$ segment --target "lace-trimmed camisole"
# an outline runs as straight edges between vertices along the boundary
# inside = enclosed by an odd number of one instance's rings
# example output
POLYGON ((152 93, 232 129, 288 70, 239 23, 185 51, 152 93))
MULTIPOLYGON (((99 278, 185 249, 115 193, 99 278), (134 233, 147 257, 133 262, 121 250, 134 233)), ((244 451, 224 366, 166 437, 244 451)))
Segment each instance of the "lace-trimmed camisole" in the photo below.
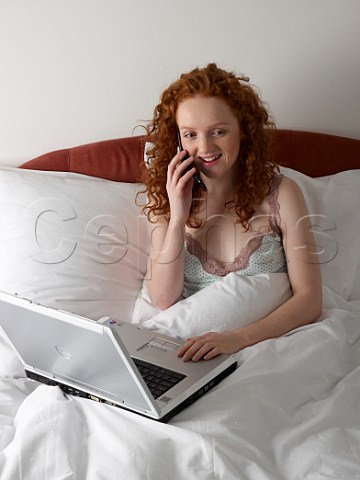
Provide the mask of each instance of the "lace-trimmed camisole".
POLYGON ((272 188, 267 197, 270 207, 269 223, 270 231, 265 234, 254 234, 254 236, 250 237, 235 259, 233 263, 228 263, 224 265, 219 265, 215 260, 210 258, 206 251, 202 248, 198 241, 192 237, 190 233, 186 233, 185 240, 185 261, 184 286, 183 297, 185 298, 232 272, 241 275, 255 275, 265 273, 287 272, 286 257, 282 242, 282 237, 280 227, 280 216, 279 212, 280 208, 278 201, 278 189, 282 179, 283 175, 276 175, 273 182, 272 188))

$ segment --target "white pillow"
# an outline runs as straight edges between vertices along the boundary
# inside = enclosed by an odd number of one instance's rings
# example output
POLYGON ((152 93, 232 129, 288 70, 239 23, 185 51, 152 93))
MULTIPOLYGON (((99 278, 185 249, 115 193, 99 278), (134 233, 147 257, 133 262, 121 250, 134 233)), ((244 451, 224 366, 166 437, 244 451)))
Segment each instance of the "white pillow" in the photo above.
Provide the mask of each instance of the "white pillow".
POLYGON ((135 300, 140 290, 146 270, 150 236, 150 224, 135 203, 136 193, 142 188, 137 184, 119 183, 79 174, 35 171, 6 167, 0 169, 0 290, 18 294, 38 302, 94 319, 109 315, 130 322, 135 300))
POLYGON ((353 284, 353 287, 350 293, 348 300, 360 300, 360 265, 359 263, 357 269, 353 284))
POLYGON ((359 286, 356 278, 360 277, 360 177, 360 170, 347 171, 325 177, 312 178, 291 169, 283 167, 281 169, 282 173, 296 181, 303 191, 309 211, 313 218, 315 240, 320 252, 319 257, 321 267, 323 284, 336 292, 346 299, 359 299, 359 286))
MULTIPOLYGON (((189 297, 180 301, 164 311, 153 309, 154 316, 151 315, 151 308, 146 316, 135 315, 136 309, 132 321, 143 328, 153 329, 174 337, 187 338, 211 331, 219 332, 238 328, 258 320, 264 317, 291 297, 292 293, 287 273, 275 273, 247 276, 231 273, 189 297)), ((137 304, 144 302, 150 304, 146 287, 142 292, 142 296, 138 298, 137 304)))

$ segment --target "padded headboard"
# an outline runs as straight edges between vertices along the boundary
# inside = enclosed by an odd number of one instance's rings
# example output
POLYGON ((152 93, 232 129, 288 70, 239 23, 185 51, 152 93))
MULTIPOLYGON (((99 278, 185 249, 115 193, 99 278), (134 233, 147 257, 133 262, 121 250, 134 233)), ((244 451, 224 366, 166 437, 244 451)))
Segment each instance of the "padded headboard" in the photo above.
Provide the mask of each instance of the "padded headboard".
MULTIPOLYGON (((102 141, 60 150, 44 154, 23 164, 21 168, 40 170, 65 171, 79 173, 103 178, 116 181, 135 182, 139 180, 139 167, 143 159, 144 148, 147 137, 143 136, 136 136, 125 138, 102 141)), ((287 166, 312 177, 317 177, 333 174, 343 170, 360 169, 360 140, 319 133, 279 129, 274 131, 276 148, 276 159, 280 165, 287 166)))

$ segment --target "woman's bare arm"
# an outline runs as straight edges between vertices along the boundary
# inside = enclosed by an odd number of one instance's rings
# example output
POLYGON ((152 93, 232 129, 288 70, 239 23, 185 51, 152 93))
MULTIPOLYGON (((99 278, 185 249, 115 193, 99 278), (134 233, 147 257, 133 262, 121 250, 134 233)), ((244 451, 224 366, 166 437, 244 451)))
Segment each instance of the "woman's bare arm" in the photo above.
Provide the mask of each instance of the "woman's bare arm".
POLYGON ((189 215, 192 199, 193 176, 196 168, 191 168, 188 172, 182 173, 194 162, 192 157, 183 161, 187 151, 176 154, 169 164, 166 186, 170 204, 170 219, 166 221, 164 217, 155 219, 147 271, 147 285, 153 304, 162 309, 168 308, 178 300, 183 290, 184 278, 184 250, 185 226, 189 215))

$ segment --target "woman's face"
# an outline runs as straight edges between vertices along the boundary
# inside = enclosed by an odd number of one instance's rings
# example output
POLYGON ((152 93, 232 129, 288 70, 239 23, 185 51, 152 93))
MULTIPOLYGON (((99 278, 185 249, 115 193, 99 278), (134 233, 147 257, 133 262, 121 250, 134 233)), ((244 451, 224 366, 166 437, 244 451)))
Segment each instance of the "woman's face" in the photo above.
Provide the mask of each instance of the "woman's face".
POLYGON ((198 95, 184 100, 179 104, 176 117, 182 140, 183 148, 188 151, 190 155, 194 156, 196 166, 206 177, 218 179, 225 176, 233 176, 233 168, 239 156, 241 134, 238 120, 227 103, 222 99, 218 97, 207 97, 198 95))

